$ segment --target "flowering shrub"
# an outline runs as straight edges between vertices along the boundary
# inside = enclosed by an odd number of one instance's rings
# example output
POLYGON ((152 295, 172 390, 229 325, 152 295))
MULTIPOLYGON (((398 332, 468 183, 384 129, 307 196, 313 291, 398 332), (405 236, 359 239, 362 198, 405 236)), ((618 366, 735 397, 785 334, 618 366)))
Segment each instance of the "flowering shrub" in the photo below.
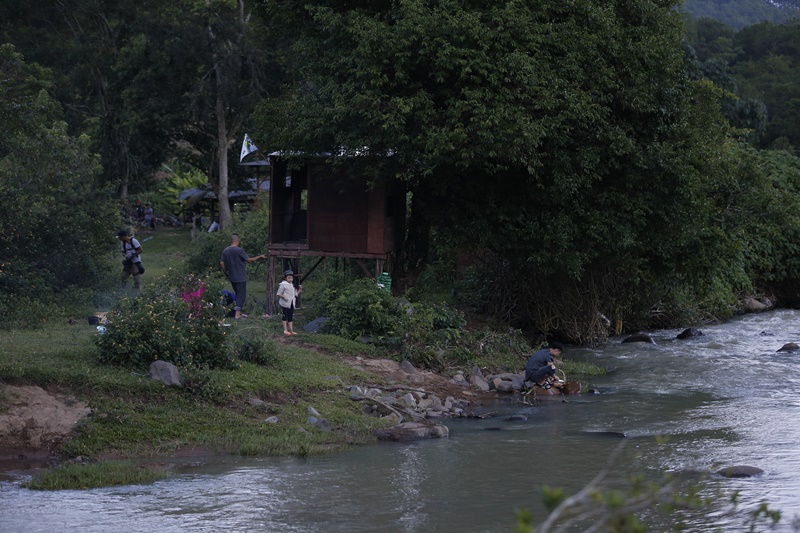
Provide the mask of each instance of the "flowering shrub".
POLYGON ((125 366, 145 366, 157 360, 162 360, 184 367, 206 366, 210 368, 222 368, 230 366, 232 362, 231 353, 226 341, 228 336, 227 328, 221 326, 223 310, 215 296, 220 292, 206 289, 195 293, 196 298, 184 299, 188 287, 196 291, 202 287, 208 287, 209 282, 192 277, 178 288, 157 285, 143 290, 138 298, 122 298, 108 314, 105 332, 97 337, 96 342, 100 350, 100 357, 103 362, 125 366))

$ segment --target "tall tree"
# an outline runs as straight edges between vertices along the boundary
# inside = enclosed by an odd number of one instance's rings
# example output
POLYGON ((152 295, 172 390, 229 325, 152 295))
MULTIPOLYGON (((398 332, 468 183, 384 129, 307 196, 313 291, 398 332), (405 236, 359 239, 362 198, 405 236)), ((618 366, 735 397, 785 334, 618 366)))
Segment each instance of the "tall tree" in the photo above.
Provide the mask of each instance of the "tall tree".
POLYGON ((0 139, 0 228, 0 291, 4 296, 4 304, 19 297, 46 301, 70 287, 95 287, 108 268, 109 233, 117 219, 110 192, 96 187, 93 179, 100 171, 97 158, 90 152, 88 138, 69 136, 60 106, 49 94, 54 88, 52 74, 38 65, 28 63, 10 44, 0 46, 0 127, 5 133, 0 139))
POLYGON ((213 138, 215 171, 211 173, 214 190, 219 199, 220 225, 224 227, 230 224, 232 218, 228 200, 229 176, 229 164, 233 142, 243 137, 242 126, 266 93, 266 75, 273 63, 270 59, 270 52, 258 46, 259 42, 268 32, 268 27, 262 24, 262 19, 253 16, 252 9, 245 0, 203 0, 194 4, 194 12, 202 19, 205 42, 198 52, 205 59, 203 74, 199 77, 194 92, 195 120, 213 138))
MULTIPOLYGON (((287 104, 290 128, 274 127, 288 148, 325 151, 369 148, 375 161, 407 180, 415 197, 410 223, 420 237, 427 235, 426 223, 435 224, 461 244, 490 250, 519 266, 517 272, 560 289, 589 281, 592 272, 606 272, 632 283, 659 269, 659 261, 680 268, 682 255, 670 246, 687 245, 684 229, 698 221, 696 190, 703 156, 687 144, 704 126, 688 120, 693 90, 686 76, 680 18, 671 1, 631 0, 612 2, 588 0, 548 3, 508 1, 490 3, 466 0, 409 0, 400 2, 304 2, 306 16, 298 28, 298 75, 302 83, 287 104)), ((405 275, 413 279, 413 269, 425 259, 407 257, 405 275)), ((303 11, 298 2, 283 3, 297 14, 303 11)), ((714 254, 714 246, 705 246, 704 253, 714 254)))
POLYGON ((245 0, 180 0, 165 3, 142 0, 125 1, 65 0, 37 3, 26 1, 2 8, 8 17, 0 23, 0 32, 30 52, 34 59, 54 68, 59 77, 57 97, 64 103, 72 130, 90 133, 104 168, 104 181, 116 184, 120 198, 126 198, 131 187, 141 189, 150 184, 155 170, 174 154, 205 170, 220 198, 222 224, 231 220, 227 196, 231 142, 241 134, 241 126, 264 93, 266 71, 274 65, 263 45, 269 33, 263 19, 253 17, 245 0))
POLYGON ((8 10, 3 33, 33 60, 52 68, 58 81, 54 95, 63 103, 71 131, 89 134, 103 166, 102 182, 115 184, 120 198, 126 198, 131 187, 141 189, 174 147, 188 121, 188 93, 198 76, 190 51, 175 44, 198 31, 187 29, 198 22, 170 3, 163 4, 140 0, 125 2, 82 0, 61 0, 46 2, 21 1, 8 10))

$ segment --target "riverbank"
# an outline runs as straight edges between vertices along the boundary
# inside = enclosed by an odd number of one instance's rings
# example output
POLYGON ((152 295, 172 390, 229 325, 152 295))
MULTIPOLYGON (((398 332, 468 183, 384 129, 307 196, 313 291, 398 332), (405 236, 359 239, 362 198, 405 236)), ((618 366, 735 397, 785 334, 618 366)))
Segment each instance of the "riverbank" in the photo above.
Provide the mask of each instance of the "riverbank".
POLYGON ((178 457, 192 454, 283 455, 308 456, 342 450, 350 446, 377 442, 373 431, 392 422, 366 414, 362 404, 351 400, 348 390, 351 386, 374 387, 402 384, 443 397, 452 396, 476 405, 495 398, 497 394, 454 383, 447 376, 422 371, 411 374, 400 370, 398 363, 373 347, 327 335, 305 333, 290 339, 277 335, 275 320, 250 321, 233 323, 232 328, 259 328, 274 352, 271 364, 264 366, 242 363, 234 370, 197 372, 186 376, 188 384, 182 389, 168 388, 141 372, 98 364, 92 339, 97 329, 87 324, 54 324, 42 330, 0 333, 0 348, 5 355, 0 360, 0 460, 36 459, 51 464, 88 464, 110 460, 178 457), (308 423, 309 406, 319 412, 331 427, 323 429, 308 423))
MULTIPOLYGON (((351 399, 353 386, 363 390, 398 387, 421 397, 421 390, 444 401, 450 396, 461 405, 478 405, 495 399, 498 394, 454 377, 459 370, 469 378, 473 368, 518 373, 524 366, 528 348, 518 332, 500 333, 484 325, 472 324, 474 334, 480 338, 480 353, 469 353, 460 366, 450 364, 441 372, 400 370, 398 353, 377 346, 330 335, 303 332, 294 338, 283 337, 280 320, 251 314, 249 320, 229 321, 227 332, 264 343, 265 353, 258 363, 237 361, 235 367, 223 370, 184 369, 184 388, 169 388, 150 378, 146 368, 126 368, 99 363, 96 328, 78 315, 57 320, 37 330, 0 330, 0 460, 37 460, 47 465, 91 465, 106 461, 166 458, 197 454, 232 454, 244 456, 311 456, 343 450, 351 446, 376 442, 375 430, 397 423, 396 417, 378 417, 375 408, 367 413, 366 402, 351 399), (310 407, 325 421, 324 425, 309 423, 310 407)), ((185 260, 195 245, 182 230, 165 231, 146 237, 147 284, 185 260)), ((324 294, 324 285, 311 279, 308 284, 306 303, 324 294)), ((264 285, 253 281, 248 291, 263 302, 264 285)), ((302 308, 297 316, 296 329, 305 322, 302 308)), ((66 484, 57 487, 81 486, 66 484)))

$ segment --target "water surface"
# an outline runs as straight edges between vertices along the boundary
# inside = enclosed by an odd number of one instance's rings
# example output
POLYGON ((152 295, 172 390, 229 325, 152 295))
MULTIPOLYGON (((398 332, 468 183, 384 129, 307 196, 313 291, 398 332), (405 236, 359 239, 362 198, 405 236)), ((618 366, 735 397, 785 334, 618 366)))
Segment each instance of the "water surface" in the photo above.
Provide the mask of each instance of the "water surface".
POLYGON ((494 418, 448 420, 450 438, 409 444, 386 444, 360 447, 341 454, 316 458, 188 458, 176 476, 152 485, 77 491, 38 492, 21 489, 18 480, 0 482, 0 528, 3 532, 108 531, 148 532, 153 531, 441 532, 452 531, 502 532, 512 530, 517 510, 527 507, 538 521, 547 516, 541 501, 541 485, 563 487, 569 494, 578 491, 603 471, 603 487, 625 488, 629 474, 641 474, 658 481, 665 472, 700 485, 709 494, 717 488, 741 493, 738 514, 721 505, 699 513, 688 512, 665 518, 648 512, 642 515, 656 531, 669 527, 678 517, 686 521, 691 531, 742 531, 746 512, 764 501, 784 514, 776 531, 792 531, 791 518, 800 515, 800 375, 796 371, 800 353, 775 353, 785 342, 800 342, 800 312, 772 311, 702 328, 706 336, 681 341, 675 338, 680 329, 651 332, 657 344, 621 343, 619 338, 597 348, 567 347, 564 356, 590 361, 608 368, 609 374, 590 383, 602 393, 527 405, 507 399, 485 409, 498 413, 494 418), (765 475, 748 479, 704 478, 703 473, 742 463, 764 469, 765 475), (527 420, 505 420, 510 414, 523 414, 527 420), (621 442, 625 445, 613 462, 608 462, 621 442))

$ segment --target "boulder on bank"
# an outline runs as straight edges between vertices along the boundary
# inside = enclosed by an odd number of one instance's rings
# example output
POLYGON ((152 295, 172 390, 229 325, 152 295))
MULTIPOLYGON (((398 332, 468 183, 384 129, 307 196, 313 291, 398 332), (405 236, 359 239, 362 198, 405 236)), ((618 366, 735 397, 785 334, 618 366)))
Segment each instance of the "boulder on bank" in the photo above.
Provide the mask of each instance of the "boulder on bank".
POLYGON ((151 379, 158 380, 167 386, 183 387, 183 385, 181 376, 177 367, 170 363, 161 360, 152 362, 149 368, 149 374, 151 379))
POLYGON ((765 311, 772 307, 771 302, 765 303, 757 299, 752 297, 748 297, 743 300, 740 305, 741 311, 745 313, 757 313, 765 311))
POLYGON ((483 377, 476 374, 470 375, 469 382, 481 391, 486 392, 490 390, 489 384, 485 380, 483 377))
POLYGON ((378 429, 374 431, 375 436, 380 440, 389 441, 411 441, 424 439, 449 437, 449 430, 447 426, 439 425, 432 425, 415 422, 405 422, 391 427, 378 429))
POLYGON ((417 374, 417 370, 413 365, 413 364, 406 360, 403 360, 400 365, 400 369, 406 373, 409 374, 417 374))

